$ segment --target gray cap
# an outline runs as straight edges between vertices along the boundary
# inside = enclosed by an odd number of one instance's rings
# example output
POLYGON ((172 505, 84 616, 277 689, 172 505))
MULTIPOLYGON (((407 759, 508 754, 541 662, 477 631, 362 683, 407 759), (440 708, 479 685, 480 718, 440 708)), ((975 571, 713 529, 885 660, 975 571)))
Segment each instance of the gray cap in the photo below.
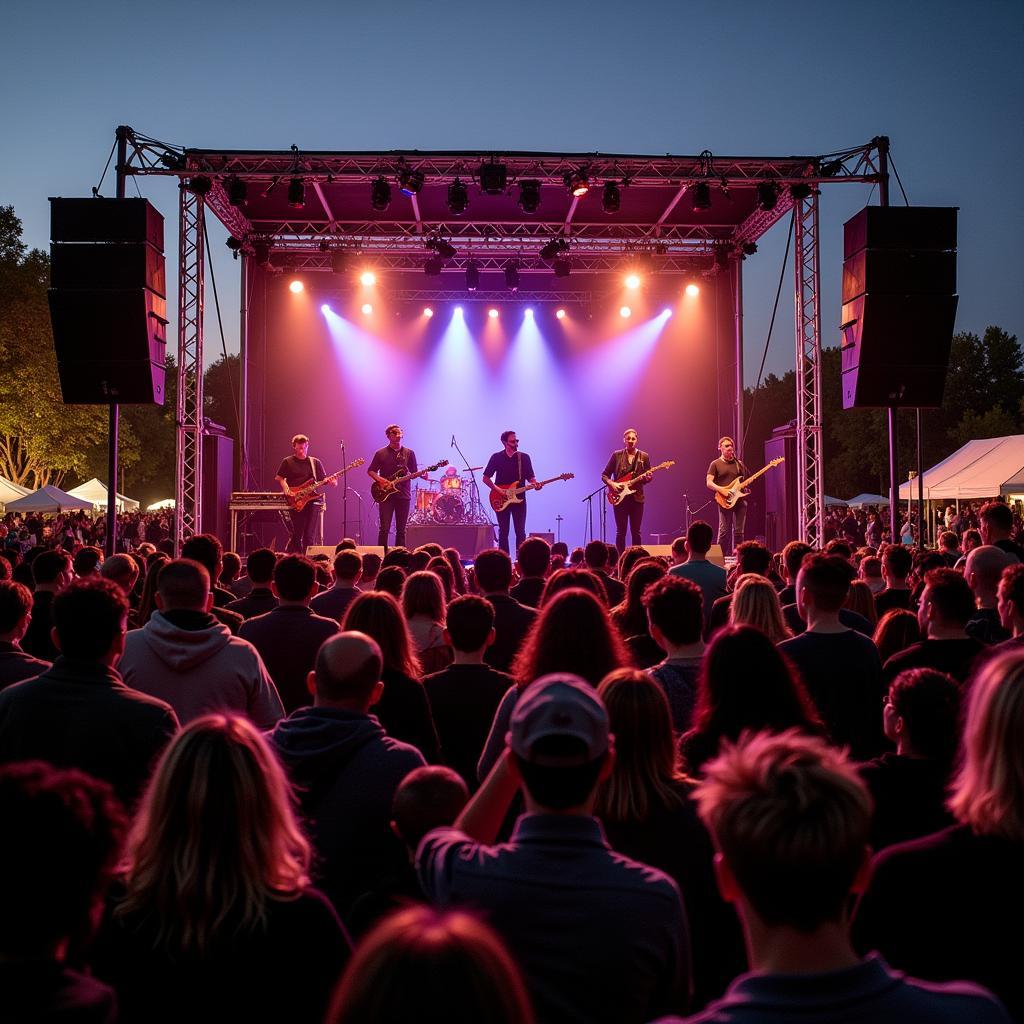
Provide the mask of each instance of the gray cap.
POLYGON ((553 761, 535 758, 532 747, 540 740, 555 736, 576 738, 584 744, 587 750, 585 761, 594 761, 609 749, 609 723, 606 709, 596 691, 580 677, 567 672, 545 675, 528 686, 514 708, 507 741, 514 753, 526 762, 566 764, 564 760, 553 761))

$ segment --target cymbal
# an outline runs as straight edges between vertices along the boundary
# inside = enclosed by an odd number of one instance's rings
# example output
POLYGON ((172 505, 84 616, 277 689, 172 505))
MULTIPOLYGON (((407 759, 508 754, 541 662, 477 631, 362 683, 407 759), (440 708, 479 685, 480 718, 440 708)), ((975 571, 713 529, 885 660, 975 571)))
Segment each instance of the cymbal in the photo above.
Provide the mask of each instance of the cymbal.
POLYGON ((469 472, 478 471, 482 470, 485 467, 481 466, 477 466, 479 467, 468 467, 465 471, 469 472))

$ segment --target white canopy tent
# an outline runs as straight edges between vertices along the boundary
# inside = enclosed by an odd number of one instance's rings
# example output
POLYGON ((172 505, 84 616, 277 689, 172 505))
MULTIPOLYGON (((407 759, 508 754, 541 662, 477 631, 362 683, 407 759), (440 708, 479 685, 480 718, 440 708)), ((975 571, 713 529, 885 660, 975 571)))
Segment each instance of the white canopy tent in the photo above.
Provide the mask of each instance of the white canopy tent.
POLYGON ((882 495, 867 493, 862 493, 853 497, 847 501, 847 505, 852 508, 861 508, 871 505, 882 506, 889 507, 889 499, 882 495))
MULTIPOLYGON (((95 477, 72 489, 68 493, 74 496, 90 502, 93 507, 106 509, 108 500, 108 490, 106 485, 95 477)), ((139 509, 141 503, 118 493, 115 498, 117 511, 135 511, 139 509)))
POLYGON ((93 507, 91 503, 70 494, 52 485, 46 485, 15 500, 6 503, 6 511, 11 512, 47 512, 54 513, 79 510, 91 511, 93 507))
POLYGON ((171 498, 166 498, 147 506, 146 511, 155 511, 171 509, 175 508, 175 499, 171 498))
POLYGON ((844 508, 848 507, 848 503, 841 499, 826 495, 824 497, 824 503, 826 507, 831 507, 844 508))
POLYGON ((0 508, 13 501, 30 493, 29 489, 17 484, 0 475, 0 508))
MULTIPOLYGON (((972 440, 924 473, 923 488, 925 501, 951 501, 984 499, 999 495, 1024 497, 1024 435, 1012 435, 1003 437, 972 440)), ((900 485, 901 500, 917 499, 918 483, 915 478, 900 485)))

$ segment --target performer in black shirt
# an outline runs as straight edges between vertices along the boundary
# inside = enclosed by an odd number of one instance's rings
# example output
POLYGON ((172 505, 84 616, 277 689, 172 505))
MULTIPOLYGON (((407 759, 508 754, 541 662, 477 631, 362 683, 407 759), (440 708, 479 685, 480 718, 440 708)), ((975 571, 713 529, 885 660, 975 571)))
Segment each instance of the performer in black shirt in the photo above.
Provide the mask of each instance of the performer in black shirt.
MULTIPOLYGON (((508 430, 499 435, 504 449, 491 455, 484 470, 483 481, 492 491, 512 485, 519 486, 530 483, 539 491, 543 485, 537 484, 530 456, 519 451, 519 443, 515 430, 508 430)), ((499 530, 498 546, 508 554, 510 521, 514 525, 517 551, 519 546, 526 537, 526 497, 524 492, 521 502, 511 504, 497 515, 499 530)))
MULTIPOLYGON (((648 453, 638 449, 638 436, 635 429, 629 428, 624 432, 623 439, 625 447, 612 453, 602 473, 602 480, 614 490, 619 491, 624 490, 625 484, 616 482, 628 476, 631 482, 652 468, 648 453)), ((624 549, 628 524, 632 545, 642 545, 641 529, 644 507, 644 495, 643 484, 634 484, 634 493, 628 495, 613 507, 616 529, 615 543, 620 556, 624 549)))
MULTIPOLYGON (((412 450, 402 445, 403 429, 397 424, 389 424, 384 431, 389 443, 376 451, 367 470, 369 476, 378 483, 386 486, 392 478, 402 475, 417 473, 416 455, 412 450)), ((393 519, 395 524, 395 546, 406 546, 406 526, 410 509, 410 481, 406 480, 397 485, 396 493, 379 503, 379 521, 378 544, 387 548, 387 541, 393 519)))
MULTIPOLYGON (((311 480, 320 480, 327 476, 319 459, 308 456, 309 438, 303 434, 297 434, 292 438, 293 454, 282 461, 275 478, 284 494, 289 495, 293 488, 297 488, 311 480)), ((292 509, 290 513, 291 521, 291 536, 286 551, 305 554, 306 548, 313 540, 313 528, 323 502, 319 497, 306 504, 302 510, 292 509)), ((336 479, 330 481, 330 486, 338 486, 336 479)))
MULTIPOLYGON (((749 474, 744 464, 737 458, 733 439, 727 436, 720 439, 719 444, 720 457, 712 461, 708 469, 706 480, 708 488, 714 492, 725 494, 728 486, 739 477, 745 477, 749 474)), ((746 498, 741 498, 732 509, 725 509, 719 506, 719 525, 717 541, 725 554, 730 554, 743 539, 746 514, 746 498), (734 535, 732 546, 727 545, 731 526, 734 535)))

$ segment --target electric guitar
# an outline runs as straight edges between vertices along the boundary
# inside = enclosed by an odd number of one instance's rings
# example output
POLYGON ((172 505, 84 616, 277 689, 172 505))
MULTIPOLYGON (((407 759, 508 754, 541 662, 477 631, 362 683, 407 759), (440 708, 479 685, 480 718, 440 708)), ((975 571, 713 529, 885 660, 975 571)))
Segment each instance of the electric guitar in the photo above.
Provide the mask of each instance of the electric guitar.
POLYGON ((341 470, 319 480, 311 479, 297 487, 293 487, 285 497, 290 508, 295 511, 302 511, 305 506, 318 497, 322 487, 335 480, 347 472, 359 467, 365 462, 365 458, 358 458, 341 470))
POLYGON ((411 473, 399 474, 387 480, 387 485, 374 481, 371 486, 371 493, 373 501, 379 504, 387 500, 396 493, 399 485, 408 480, 423 476, 444 466, 448 465, 448 460, 444 459, 421 470, 411 473))
POLYGON ((740 499, 748 496, 749 492, 746 487, 770 469, 779 465, 784 461, 784 457, 778 457, 772 460, 758 471, 746 478, 739 477, 728 486, 728 496, 716 491, 714 497, 719 506, 725 509, 733 509, 740 499))
POLYGON ((651 468, 635 478, 633 473, 627 474, 615 481, 615 484, 624 485, 620 488, 615 486, 609 485, 607 492, 607 500, 612 506, 616 506, 628 496, 636 492, 636 485, 646 482, 654 472, 670 468, 675 465, 675 460, 667 460, 651 468))
POLYGON ((531 483, 518 487, 516 483, 508 485, 495 485, 489 496, 490 505, 496 513, 500 513, 512 504, 522 503, 522 493, 559 480, 568 480, 574 478, 574 473, 568 472, 548 479, 540 481, 536 484, 531 483))

